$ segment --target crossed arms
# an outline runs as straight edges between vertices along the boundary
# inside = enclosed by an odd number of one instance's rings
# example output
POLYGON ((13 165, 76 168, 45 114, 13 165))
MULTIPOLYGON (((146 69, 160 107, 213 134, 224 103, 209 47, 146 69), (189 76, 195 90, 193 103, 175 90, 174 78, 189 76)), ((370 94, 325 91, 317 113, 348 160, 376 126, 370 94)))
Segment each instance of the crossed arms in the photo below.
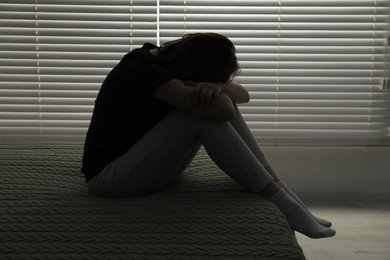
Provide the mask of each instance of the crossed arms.
POLYGON ((235 115, 234 108, 234 104, 245 103, 249 101, 249 95, 247 90, 239 84, 233 82, 221 83, 202 82, 198 83, 190 82, 184 82, 177 79, 173 79, 159 86, 154 93, 154 97, 173 105, 196 116, 199 116, 207 120, 217 123, 221 123, 232 120, 235 115))

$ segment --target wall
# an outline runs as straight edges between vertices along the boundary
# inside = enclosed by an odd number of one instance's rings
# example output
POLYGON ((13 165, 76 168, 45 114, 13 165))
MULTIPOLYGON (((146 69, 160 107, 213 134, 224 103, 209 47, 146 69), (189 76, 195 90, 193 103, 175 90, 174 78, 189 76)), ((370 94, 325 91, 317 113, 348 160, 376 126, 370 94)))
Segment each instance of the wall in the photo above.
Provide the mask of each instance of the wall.
POLYGON ((290 187, 306 202, 315 201, 343 201, 350 202, 354 201, 369 202, 390 202, 390 147, 382 148, 378 147, 372 148, 327 148, 273 147, 265 147, 264 150, 271 161, 275 170, 290 187))

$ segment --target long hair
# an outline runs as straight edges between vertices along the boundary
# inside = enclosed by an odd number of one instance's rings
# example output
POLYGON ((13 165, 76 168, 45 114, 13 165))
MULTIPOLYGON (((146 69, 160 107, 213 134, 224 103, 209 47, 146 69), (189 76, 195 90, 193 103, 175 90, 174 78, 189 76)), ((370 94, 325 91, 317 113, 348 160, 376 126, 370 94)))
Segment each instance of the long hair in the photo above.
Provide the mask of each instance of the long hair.
POLYGON ((184 81, 205 82, 226 82, 238 74, 239 68, 235 52, 235 48, 233 44, 229 39, 222 35, 214 33, 195 33, 193 34, 186 34, 180 39, 168 42, 160 46, 158 49, 157 57, 163 65, 172 72, 175 76, 184 81))

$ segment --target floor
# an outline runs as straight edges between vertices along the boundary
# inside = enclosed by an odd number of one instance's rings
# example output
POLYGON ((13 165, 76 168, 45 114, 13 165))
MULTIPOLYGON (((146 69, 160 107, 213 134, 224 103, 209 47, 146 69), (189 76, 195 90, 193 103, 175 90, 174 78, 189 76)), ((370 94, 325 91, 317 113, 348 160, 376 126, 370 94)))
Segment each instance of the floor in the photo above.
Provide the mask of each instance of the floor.
POLYGON ((323 203, 319 204, 307 204, 314 215, 330 220, 333 224, 333 227, 337 232, 335 237, 322 239, 311 239, 297 233, 297 238, 308 260, 390 260, 390 204, 378 203, 323 203))

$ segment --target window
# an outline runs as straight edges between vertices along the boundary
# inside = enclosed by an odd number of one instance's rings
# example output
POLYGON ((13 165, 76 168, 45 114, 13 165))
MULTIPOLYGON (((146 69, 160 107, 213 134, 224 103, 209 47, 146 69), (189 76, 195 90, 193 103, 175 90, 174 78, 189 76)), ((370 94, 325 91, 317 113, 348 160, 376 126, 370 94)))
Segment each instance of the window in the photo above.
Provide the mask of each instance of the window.
POLYGON ((241 70, 237 80, 250 91, 251 102, 239 106, 258 142, 267 145, 381 146, 390 144, 390 95, 387 83, 389 78, 389 58, 388 39, 389 35, 388 0, 263 0, 101 0, 4 0, 0 5, 1 56, 0 73, 0 140, 83 140, 88 126, 96 95, 104 78, 124 54, 146 42, 157 44, 180 37, 186 33, 212 31, 226 35, 235 43, 241 70))

